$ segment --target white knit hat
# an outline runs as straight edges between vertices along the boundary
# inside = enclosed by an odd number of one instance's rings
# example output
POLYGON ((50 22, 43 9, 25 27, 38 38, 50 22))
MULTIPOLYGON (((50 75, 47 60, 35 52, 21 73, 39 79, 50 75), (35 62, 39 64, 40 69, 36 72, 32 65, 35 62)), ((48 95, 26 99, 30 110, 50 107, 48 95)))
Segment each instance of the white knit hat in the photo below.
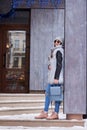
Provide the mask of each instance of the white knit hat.
POLYGON ((59 40, 62 44, 63 42, 63 38, 59 37, 56 37, 55 40, 59 40))

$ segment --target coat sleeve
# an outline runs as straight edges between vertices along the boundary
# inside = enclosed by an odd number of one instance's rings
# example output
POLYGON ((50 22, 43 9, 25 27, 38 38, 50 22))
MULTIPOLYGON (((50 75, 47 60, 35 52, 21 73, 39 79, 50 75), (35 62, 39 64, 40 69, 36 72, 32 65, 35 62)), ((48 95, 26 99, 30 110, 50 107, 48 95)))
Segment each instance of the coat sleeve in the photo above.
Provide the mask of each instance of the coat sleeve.
POLYGON ((57 51, 56 56, 56 69, 54 77, 54 79, 57 79, 58 81, 59 77, 62 67, 62 53, 59 51, 57 51))

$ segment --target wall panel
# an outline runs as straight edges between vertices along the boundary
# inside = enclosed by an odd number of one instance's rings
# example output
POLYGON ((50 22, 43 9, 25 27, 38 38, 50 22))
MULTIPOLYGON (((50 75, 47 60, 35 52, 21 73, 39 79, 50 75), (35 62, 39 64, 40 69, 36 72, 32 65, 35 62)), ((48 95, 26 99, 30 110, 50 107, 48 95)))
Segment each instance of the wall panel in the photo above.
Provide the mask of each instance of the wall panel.
POLYGON ((48 57, 50 50, 53 45, 54 38, 58 36, 60 36, 64 37, 64 10, 62 9, 31 9, 31 39, 30 56, 30 90, 44 90, 47 84, 47 65, 48 57))
POLYGON ((65 84, 64 101, 64 112, 69 114, 82 114, 86 112, 86 56, 87 58, 86 51, 86 0, 66 0, 66 5, 65 30, 65 84), (78 8, 79 6, 80 8, 80 9, 78 8))

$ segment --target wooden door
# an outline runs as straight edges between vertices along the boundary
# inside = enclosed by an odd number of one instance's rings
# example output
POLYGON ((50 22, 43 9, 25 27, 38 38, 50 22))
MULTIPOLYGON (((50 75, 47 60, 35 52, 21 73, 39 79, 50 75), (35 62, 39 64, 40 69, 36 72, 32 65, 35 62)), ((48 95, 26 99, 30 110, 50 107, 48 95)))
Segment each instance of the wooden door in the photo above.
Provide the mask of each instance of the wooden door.
POLYGON ((29 91, 29 39, 28 26, 26 25, 3 25, 1 29, 3 31, 0 34, 2 35, 1 40, 2 38, 2 45, 1 43, 2 48, 2 52, 0 50, 0 53, 2 53, 2 60, 1 58, 2 62, 0 69, 1 68, 2 75, 1 92, 14 93, 25 93, 29 91))

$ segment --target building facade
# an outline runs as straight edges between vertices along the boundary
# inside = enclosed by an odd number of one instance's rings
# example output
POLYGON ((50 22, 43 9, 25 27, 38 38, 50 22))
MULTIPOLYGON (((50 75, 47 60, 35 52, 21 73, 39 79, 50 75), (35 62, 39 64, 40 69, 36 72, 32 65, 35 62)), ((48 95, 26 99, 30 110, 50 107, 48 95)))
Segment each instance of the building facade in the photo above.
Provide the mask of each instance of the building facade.
POLYGON ((65 61, 64 72, 64 112, 70 114, 86 114, 87 110, 87 84, 86 80, 87 76, 86 74, 87 66, 87 59, 86 48, 87 40, 86 42, 87 28, 87 13, 86 15, 87 8, 87 4, 86 0, 57 0, 53 1, 45 0, 29 0, 25 2, 24 0, 8 0, 8 6, 4 3, 6 2, 1 0, 2 4, 4 2, 3 6, 0 5, 1 10, 0 14, 0 54, 0 69, 1 73, 0 74, 0 91, 1 93, 5 92, 10 93, 8 92, 17 93, 27 93, 36 91, 39 92, 44 90, 47 84, 47 59, 55 37, 60 36, 64 38, 65 61))

